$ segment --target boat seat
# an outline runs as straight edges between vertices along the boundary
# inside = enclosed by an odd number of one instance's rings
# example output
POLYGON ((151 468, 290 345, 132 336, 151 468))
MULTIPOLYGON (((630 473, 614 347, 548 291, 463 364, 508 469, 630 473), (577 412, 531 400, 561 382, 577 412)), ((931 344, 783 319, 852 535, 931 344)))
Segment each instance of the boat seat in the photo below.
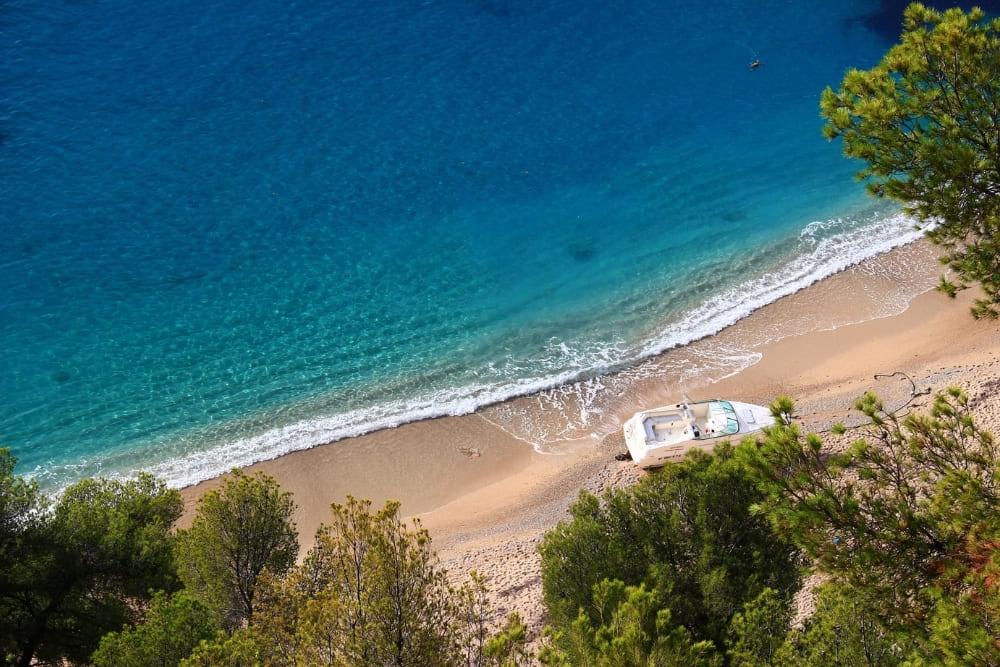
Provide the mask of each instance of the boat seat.
POLYGON ((679 423, 684 425, 684 416, 678 413, 673 414, 661 415, 647 419, 645 423, 647 439, 656 439, 657 434, 672 434, 674 426, 679 423))

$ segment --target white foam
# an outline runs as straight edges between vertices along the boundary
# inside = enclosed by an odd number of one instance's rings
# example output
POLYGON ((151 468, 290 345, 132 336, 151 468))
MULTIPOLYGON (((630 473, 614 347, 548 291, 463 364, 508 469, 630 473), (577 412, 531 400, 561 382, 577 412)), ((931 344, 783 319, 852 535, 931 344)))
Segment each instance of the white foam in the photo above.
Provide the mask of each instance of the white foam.
MULTIPOLYGON (((190 452, 145 468, 178 488, 221 475, 234 467, 241 467, 296 451, 424 419, 469 413, 516 396, 537 395, 539 408, 563 412, 565 423, 558 433, 531 433, 528 428, 517 434, 540 448, 542 439, 576 436, 600 417, 599 396, 608 388, 599 377, 613 370, 622 370, 642 359, 719 332, 763 306, 867 259, 919 238, 914 221, 900 214, 875 218, 860 226, 839 220, 812 223, 801 230, 795 255, 785 263, 714 296, 637 346, 620 341, 582 349, 558 340, 551 340, 541 366, 554 372, 530 377, 516 377, 527 369, 527 363, 509 359, 492 365, 493 382, 427 393, 412 399, 388 402, 360 410, 300 421, 251 436, 228 440, 205 447, 214 438, 208 433, 192 435, 184 445, 190 452)), ((754 363, 756 355, 733 349, 719 371, 726 377, 754 363)), ((705 371, 704 367, 681 370, 693 376, 705 371)))
POLYGON ((746 317, 756 310, 865 260, 916 240, 922 236, 913 219, 901 213, 872 219, 869 225, 853 226, 842 220, 810 223, 799 235, 798 252, 786 263, 714 296, 688 314, 680 321, 669 325, 646 344, 643 356, 652 356, 676 346, 683 345, 716 333, 746 317), (846 231, 826 237, 820 234, 844 226, 846 231))

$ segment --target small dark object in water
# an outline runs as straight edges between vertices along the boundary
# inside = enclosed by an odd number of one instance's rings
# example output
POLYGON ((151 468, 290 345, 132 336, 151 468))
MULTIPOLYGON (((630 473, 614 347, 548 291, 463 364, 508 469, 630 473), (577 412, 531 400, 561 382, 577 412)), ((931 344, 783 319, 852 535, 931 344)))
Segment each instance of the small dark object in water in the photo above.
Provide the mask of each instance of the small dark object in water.
POLYGON ((72 377, 66 370, 60 370, 53 373, 51 377, 55 381, 60 383, 68 381, 72 377))

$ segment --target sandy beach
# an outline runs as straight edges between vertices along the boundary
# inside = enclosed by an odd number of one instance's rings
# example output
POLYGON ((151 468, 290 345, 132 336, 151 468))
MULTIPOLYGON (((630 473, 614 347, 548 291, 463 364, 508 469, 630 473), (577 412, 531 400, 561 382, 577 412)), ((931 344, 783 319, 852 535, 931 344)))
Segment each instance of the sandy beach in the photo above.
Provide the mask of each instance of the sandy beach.
MULTIPOLYGON (((473 569, 486 575, 501 614, 518 610, 534 630, 542 625, 537 547, 542 535, 563 518, 582 487, 594 492, 635 479, 641 474, 631 462, 614 459, 625 450, 620 424, 637 410, 677 400, 685 392, 693 398, 717 396, 766 405, 781 394, 796 400, 798 418, 806 430, 821 431, 838 421, 860 422, 850 409, 855 399, 869 389, 878 392, 890 407, 910 399, 911 383, 895 373, 905 373, 920 390, 961 386, 972 396, 978 420, 1000 434, 1000 322, 974 321, 968 311, 977 289, 965 290, 954 301, 933 290, 941 270, 929 245, 922 241, 865 262, 778 301, 712 337, 677 349, 587 386, 601 396, 585 405, 594 415, 581 426, 563 424, 573 407, 550 410, 557 400, 573 401, 586 392, 552 392, 518 399, 470 415, 429 420, 326 445, 253 466, 274 476, 285 490, 292 491, 299 507, 296 517, 303 549, 310 547, 316 527, 328 517, 329 504, 351 495, 370 499, 379 507, 387 498, 401 500, 404 514, 415 517, 428 529, 443 564, 457 580, 473 569), (722 349, 751 364, 739 372, 705 363, 722 349), (525 437, 527 432, 559 435, 543 440, 525 437), (514 427, 526 419, 531 428, 514 427)), ((214 480, 183 490, 190 516, 197 496, 220 481, 214 480)), ((915 405, 928 404, 924 396, 915 405)))

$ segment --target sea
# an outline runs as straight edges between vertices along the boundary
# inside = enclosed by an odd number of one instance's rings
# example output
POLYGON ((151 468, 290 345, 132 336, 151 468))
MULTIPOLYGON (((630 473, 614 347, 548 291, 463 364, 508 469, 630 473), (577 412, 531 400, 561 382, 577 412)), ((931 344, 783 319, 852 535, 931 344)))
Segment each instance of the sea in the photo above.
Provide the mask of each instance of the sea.
POLYGON ((895 206, 870 198, 852 176, 860 168, 821 135, 818 96, 852 67, 870 68, 899 37, 903 3, 844 0, 836 2, 631 0, 621 3, 568 0, 93 0, 5 0, 0 6, 0 440, 18 459, 17 471, 53 493, 82 478, 153 472, 173 486, 188 485, 253 462, 413 421, 475 411, 516 396, 577 387, 717 332, 772 301, 920 235, 895 206))

